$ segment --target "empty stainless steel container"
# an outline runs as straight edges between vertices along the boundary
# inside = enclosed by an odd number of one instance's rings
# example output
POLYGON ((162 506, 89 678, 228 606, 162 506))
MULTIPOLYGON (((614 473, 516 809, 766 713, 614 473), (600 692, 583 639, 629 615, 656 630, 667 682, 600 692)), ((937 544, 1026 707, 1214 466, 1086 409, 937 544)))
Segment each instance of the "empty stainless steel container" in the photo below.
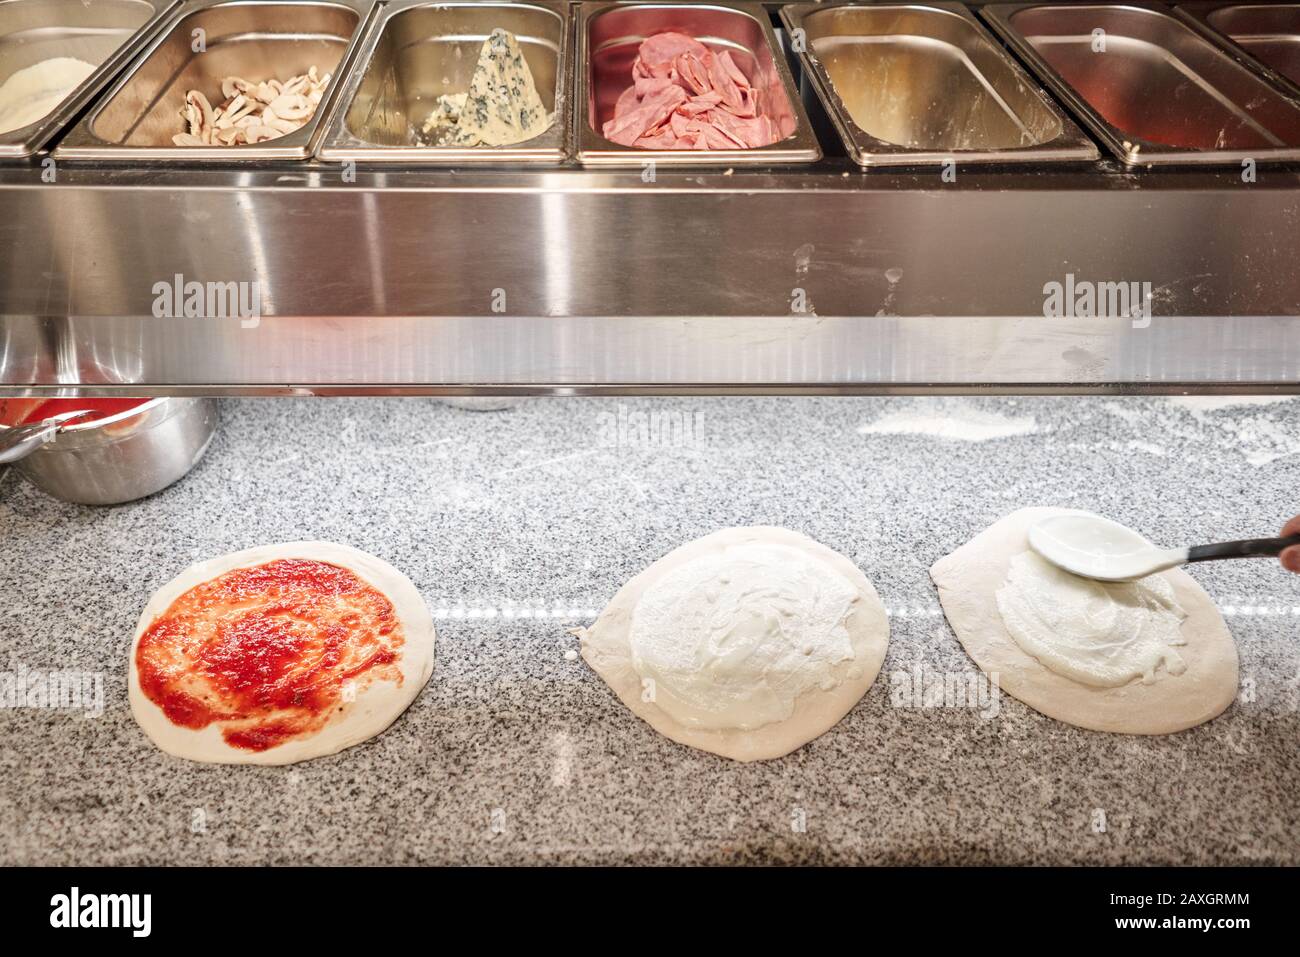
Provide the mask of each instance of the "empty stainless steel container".
POLYGON ((298 159, 312 155, 323 132, 325 120, 373 8, 373 0, 201 0, 185 4, 105 97, 57 147, 55 158, 131 161, 146 159, 182 161, 298 159), (235 75, 252 82, 287 78, 307 72, 314 65, 320 75, 331 74, 331 82, 310 120, 302 127, 278 138, 254 144, 185 147, 173 145, 173 136, 186 130, 181 114, 188 90, 198 89, 215 105, 223 101, 222 78, 235 75))
POLYGON ((820 150, 763 7, 722 4, 669 3, 581 4, 577 4, 577 82, 575 90, 574 137, 578 160, 585 165, 641 165, 650 162, 667 165, 763 165, 813 162, 821 158, 820 150), (716 50, 727 50, 754 87, 763 91, 764 100, 784 138, 763 148, 726 150, 683 150, 643 149, 615 144, 601 134, 604 122, 612 117, 616 98, 632 84, 631 68, 640 44, 650 36, 667 31, 681 32, 716 50))
POLYGON ((951 161, 966 163, 1095 160, 1099 154, 1092 142, 1050 100, 961 4, 953 3, 901 4, 815 4, 783 6, 781 17, 801 59, 805 72, 852 158, 861 166, 935 165, 951 161))
POLYGON ((387 4, 357 59, 357 66, 341 90, 320 155, 322 159, 416 164, 553 163, 564 160, 571 96, 572 71, 569 64, 570 23, 567 3, 524 3, 478 2, 431 3, 406 1, 387 4), (549 129, 528 141, 505 146, 455 147, 419 146, 415 139, 440 96, 468 91, 482 44, 495 27, 515 34, 543 104, 554 115, 549 129))
POLYGON ((43 491, 65 501, 93 505, 117 504, 145 497, 163 489, 188 473, 206 453, 217 426, 217 402, 208 398, 156 398, 139 407, 99 420, 67 427, 58 436, 11 467, 43 491))
POLYGON ((1000 4, 983 8, 981 13, 1123 163, 1135 165, 1261 162, 1300 159, 1300 105, 1158 4, 1124 5, 1000 4))
POLYGON ((0 134, 0 157, 27 157, 37 152, 84 108, 151 36, 177 0, 34 0, 0 0, 0 85, 19 71, 51 58, 72 57, 98 67, 47 114, 21 127, 0 134))
POLYGON ((1272 81, 1280 85, 1295 97, 1300 97, 1300 4, 1291 3, 1265 4, 1226 3, 1218 1, 1178 5, 1176 12, 1195 26, 1210 30, 1220 39, 1224 38, 1272 81))

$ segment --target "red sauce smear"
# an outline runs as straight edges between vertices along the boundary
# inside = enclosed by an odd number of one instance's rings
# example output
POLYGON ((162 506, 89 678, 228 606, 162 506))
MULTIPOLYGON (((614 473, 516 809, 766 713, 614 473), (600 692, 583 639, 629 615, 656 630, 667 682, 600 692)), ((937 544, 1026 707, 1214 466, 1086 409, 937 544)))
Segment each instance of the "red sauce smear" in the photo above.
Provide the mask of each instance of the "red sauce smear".
POLYGON ((0 424, 15 425, 37 423, 59 413, 86 410, 91 410, 93 414, 72 421, 69 425, 77 425, 108 418, 141 406, 152 400, 145 398, 131 398, 102 397, 94 398, 10 399, 0 403, 0 424))
POLYGON ((384 595, 341 566, 315 560, 279 559, 261 565, 233 570, 188 590, 151 623, 138 644, 136 661, 141 689, 177 725, 197 730, 219 721, 226 743, 249 751, 264 751, 292 739, 317 734, 345 704, 345 696, 373 680, 403 681, 396 665, 404 639, 393 605, 384 595))

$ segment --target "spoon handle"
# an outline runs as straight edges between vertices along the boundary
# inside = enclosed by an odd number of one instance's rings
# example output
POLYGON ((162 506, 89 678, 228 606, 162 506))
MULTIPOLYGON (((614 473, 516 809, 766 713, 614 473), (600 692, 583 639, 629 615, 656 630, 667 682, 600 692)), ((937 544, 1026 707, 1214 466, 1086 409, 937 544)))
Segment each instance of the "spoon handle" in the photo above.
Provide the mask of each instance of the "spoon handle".
POLYGON ((0 434, 0 464, 8 464, 22 459, 53 438, 60 428, 59 423, 47 421, 33 424, 11 427, 0 434))
POLYGON ((1266 557, 1275 556, 1288 547, 1300 545, 1300 534, 1281 538, 1254 539, 1195 546, 1191 547, 1188 552, 1187 562, 1237 558, 1266 557))
POLYGON ((39 422, 5 428, 0 434, 0 464, 9 464, 24 458, 54 438, 65 425, 74 420, 92 414, 90 409, 55 414, 39 422))

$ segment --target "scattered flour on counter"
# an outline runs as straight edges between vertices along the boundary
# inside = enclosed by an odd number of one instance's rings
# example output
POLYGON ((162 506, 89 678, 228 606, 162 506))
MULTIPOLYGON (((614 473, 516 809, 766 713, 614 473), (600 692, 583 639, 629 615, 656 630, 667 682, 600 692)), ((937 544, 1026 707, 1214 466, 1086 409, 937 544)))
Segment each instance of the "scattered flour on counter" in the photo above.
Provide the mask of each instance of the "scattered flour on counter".
POLYGON ((1171 404, 1194 411, 1212 411, 1243 406, 1269 405, 1291 401, 1298 397, 1287 395, 1206 395, 1202 396, 1180 396, 1170 397, 1166 400, 1171 404))
POLYGON ((1197 425, 1241 455, 1248 464, 1257 467, 1291 456, 1300 455, 1300 418, 1283 405, 1295 396, 1182 396, 1170 398, 1169 403, 1186 411, 1197 425))
POLYGON ((1273 422, 1266 419, 1256 419, 1245 422, 1239 432, 1246 460, 1252 466, 1262 466, 1279 459, 1300 454, 1300 436, 1293 432, 1289 433, 1273 422))
POLYGON ((1127 442, 1126 448, 1131 451, 1141 451, 1156 456, 1165 456, 1165 449, 1159 445, 1139 440, 1131 440, 1127 442))
POLYGON ((857 427, 858 434, 900 434, 929 436, 937 438, 973 442, 980 442, 1035 433, 1039 430, 1034 416, 1013 417, 981 410, 963 402, 944 402, 939 404, 917 404, 917 408, 888 413, 871 423, 857 427))

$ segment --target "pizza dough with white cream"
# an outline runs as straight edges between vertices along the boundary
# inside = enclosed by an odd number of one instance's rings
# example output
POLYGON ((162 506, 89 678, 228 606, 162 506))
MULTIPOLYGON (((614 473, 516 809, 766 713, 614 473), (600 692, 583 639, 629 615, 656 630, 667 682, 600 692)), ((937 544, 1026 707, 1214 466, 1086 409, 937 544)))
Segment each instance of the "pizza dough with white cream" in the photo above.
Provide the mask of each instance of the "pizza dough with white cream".
POLYGON ((172 755, 200 762, 281 765, 332 754, 380 734, 406 709, 427 682, 433 669, 435 630, 428 608, 410 580, 386 562, 349 546, 322 542, 295 542, 247 549, 191 566, 158 591, 146 605, 132 643, 128 682, 130 703, 137 722, 158 747, 172 755))
POLYGON ((969 656, 1008 693, 1050 717, 1087 729, 1132 734, 1167 734, 1214 719, 1231 704, 1238 690, 1238 658, 1235 644, 1212 598, 1186 573, 1176 568, 1130 583, 1103 583, 1075 576, 1053 566, 1030 549, 1027 530, 1039 520, 1077 510, 1037 507, 1018 510, 1002 519, 930 568, 946 617, 969 656))
POLYGON ((871 583, 851 561, 802 534, 776 527, 729 528, 690 542, 664 556, 622 588, 591 627, 581 632, 581 654, 631 711, 674 741, 744 762, 784 756, 830 729, 858 702, 877 676, 886 652, 889 628, 886 613, 871 583))

